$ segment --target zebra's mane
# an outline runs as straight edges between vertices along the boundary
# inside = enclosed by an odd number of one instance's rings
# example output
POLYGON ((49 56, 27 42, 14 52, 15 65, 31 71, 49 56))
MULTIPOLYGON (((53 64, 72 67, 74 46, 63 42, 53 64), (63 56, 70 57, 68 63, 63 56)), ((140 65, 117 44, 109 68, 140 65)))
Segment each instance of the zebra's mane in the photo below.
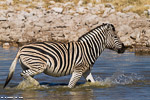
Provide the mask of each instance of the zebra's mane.
POLYGON ((78 41, 79 41, 84 37, 89 34, 91 34, 89 33, 96 29, 103 27, 107 25, 107 26, 112 28, 113 31, 115 31, 115 29, 114 25, 107 23, 103 23, 103 24, 98 26, 95 28, 84 34, 80 37, 79 37, 78 41))

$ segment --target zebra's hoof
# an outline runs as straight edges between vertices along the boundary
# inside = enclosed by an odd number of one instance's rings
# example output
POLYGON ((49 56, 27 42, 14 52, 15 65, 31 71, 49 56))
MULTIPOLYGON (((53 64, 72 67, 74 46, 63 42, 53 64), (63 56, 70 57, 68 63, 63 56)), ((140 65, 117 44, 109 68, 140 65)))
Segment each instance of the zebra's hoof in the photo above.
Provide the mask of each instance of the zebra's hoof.
POLYGON ((88 78, 88 82, 91 82, 90 78, 89 80, 88 78))

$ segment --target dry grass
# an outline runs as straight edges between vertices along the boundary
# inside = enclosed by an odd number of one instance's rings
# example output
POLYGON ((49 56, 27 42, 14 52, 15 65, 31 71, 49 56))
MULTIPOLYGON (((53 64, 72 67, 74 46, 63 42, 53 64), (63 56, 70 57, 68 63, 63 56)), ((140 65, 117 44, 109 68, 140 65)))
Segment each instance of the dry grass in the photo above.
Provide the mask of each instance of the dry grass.
MULTIPOLYGON (((127 11, 123 11, 123 7, 124 8, 131 5, 134 6, 133 8, 128 11, 129 13, 129 11, 134 12, 140 14, 142 14, 145 10, 150 9, 150 7, 146 7, 145 5, 150 5, 150 0, 83 0, 83 4, 93 3, 94 4, 99 4, 112 3, 115 7, 117 11, 125 12, 127 11)), ((65 2, 72 1, 76 4, 81 0, 53 0, 56 2, 65 2)))
POLYGON ((150 5, 150 0, 112 0, 111 3, 115 6, 117 11, 123 11, 123 7, 124 8, 131 5, 134 6, 133 8, 128 11, 130 11, 140 14, 141 14, 146 10, 150 8, 145 6, 146 5, 150 5))
MULTIPOLYGON (((83 1, 83 5, 85 5, 89 3, 96 4, 100 4, 111 3, 116 7, 114 8, 118 11, 125 12, 127 11, 123 11, 123 7, 124 8, 130 5, 134 6, 133 8, 128 11, 129 13, 129 11, 134 12, 140 14, 142 14, 145 10, 150 9, 150 7, 146 7, 145 5, 150 5, 150 0, 82 0, 83 1)), ((33 2, 37 2, 38 4, 39 0, 32 0, 31 2, 27 0, 13 0, 14 2, 13 6, 14 5, 20 4, 31 5, 28 7, 34 8, 32 7, 36 7, 35 3, 34 5, 33 2)), ((69 2, 74 2, 75 4, 79 4, 77 3, 81 0, 54 0, 53 1, 62 3, 69 2)), ((50 5, 49 1, 51 0, 41 0, 41 1, 45 2, 44 8, 45 6, 46 8, 50 5)), ((4 6, 2 7, 6 9, 8 6, 4 4, 1 5, 0 3, 0 6, 4 6)), ((1 1, 6 1, 4 0, 0 0, 1 1)))

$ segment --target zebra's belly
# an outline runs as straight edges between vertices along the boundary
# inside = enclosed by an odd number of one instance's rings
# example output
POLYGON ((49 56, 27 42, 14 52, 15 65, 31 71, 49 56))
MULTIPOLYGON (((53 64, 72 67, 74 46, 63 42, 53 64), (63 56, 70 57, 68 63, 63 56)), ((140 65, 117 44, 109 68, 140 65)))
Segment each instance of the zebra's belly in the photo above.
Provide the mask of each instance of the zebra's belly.
POLYGON ((59 77, 68 75, 72 74, 73 71, 69 72, 71 73, 67 72, 60 72, 54 71, 50 69, 47 69, 43 72, 46 74, 50 76, 59 77))

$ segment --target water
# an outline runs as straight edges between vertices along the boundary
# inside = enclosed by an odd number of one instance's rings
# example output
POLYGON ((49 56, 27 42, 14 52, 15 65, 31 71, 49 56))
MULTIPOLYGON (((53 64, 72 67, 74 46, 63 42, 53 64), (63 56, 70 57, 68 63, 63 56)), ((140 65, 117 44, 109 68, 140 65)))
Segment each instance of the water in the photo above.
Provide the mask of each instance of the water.
POLYGON ((7 98, 11 98, 14 100, 22 100, 20 99, 29 100, 150 100, 150 56, 145 56, 139 55, 141 56, 137 56, 132 52, 126 52, 123 54, 118 54, 113 51, 107 50, 105 50, 95 63, 93 68, 92 73, 96 81, 96 83, 91 83, 85 82, 84 78, 81 78, 76 87, 72 89, 67 88, 67 85, 71 76, 66 76, 57 78, 55 77, 48 76, 44 74, 40 74, 36 76, 34 78, 40 82, 40 86, 32 86, 27 88, 22 86, 18 89, 17 87, 19 83, 20 84, 23 79, 20 75, 21 72, 21 68, 18 62, 17 66, 13 77, 6 89, 2 88, 8 73, 8 70, 16 54, 18 49, 13 47, 7 50, 5 50, 0 47, 0 99, 4 100, 7 98))

